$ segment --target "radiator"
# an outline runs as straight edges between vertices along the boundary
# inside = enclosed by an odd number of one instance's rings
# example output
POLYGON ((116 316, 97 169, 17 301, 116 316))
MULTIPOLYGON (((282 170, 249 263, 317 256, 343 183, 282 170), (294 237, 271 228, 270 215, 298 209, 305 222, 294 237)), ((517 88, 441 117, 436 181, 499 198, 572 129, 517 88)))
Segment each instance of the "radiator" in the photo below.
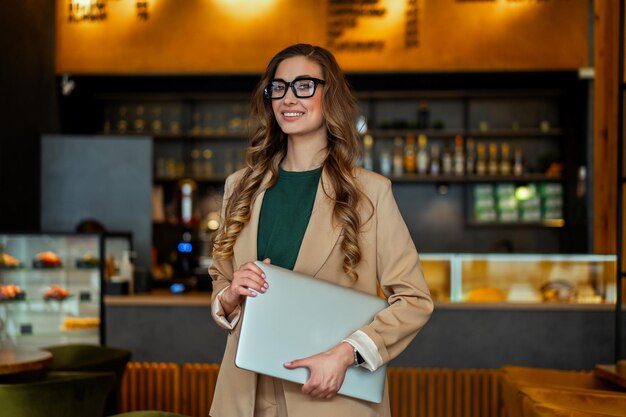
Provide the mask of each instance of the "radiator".
POLYGON ((463 369, 455 371, 455 383, 453 405, 454 403, 454 411, 451 415, 455 417, 472 417, 476 416, 485 417, 497 417, 501 416, 499 375, 499 370, 475 370, 463 369))
POLYGON ((182 368, 182 413, 194 417, 208 417, 210 406, 212 401, 219 368, 219 364, 184 364, 182 368))
POLYGON ((181 399, 180 394, 181 385, 180 376, 180 369, 177 364, 167 363, 150 363, 130 362, 127 366, 121 385, 121 402, 120 407, 122 412, 141 410, 157 410, 175 412, 180 412, 181 399))
MULTIPOLYGON (((394 368, 388 368, 388 379, 391 413, 393 417, 501 417, 500 395, 497 370, 394 368)), ((219 369, 218 364, 186 364, 182 365, 157 363, 129 363, 122 384, 122 411, 146 410, 150 409, 177 412, 194 417, 207 417, 209 412, 219 369)))

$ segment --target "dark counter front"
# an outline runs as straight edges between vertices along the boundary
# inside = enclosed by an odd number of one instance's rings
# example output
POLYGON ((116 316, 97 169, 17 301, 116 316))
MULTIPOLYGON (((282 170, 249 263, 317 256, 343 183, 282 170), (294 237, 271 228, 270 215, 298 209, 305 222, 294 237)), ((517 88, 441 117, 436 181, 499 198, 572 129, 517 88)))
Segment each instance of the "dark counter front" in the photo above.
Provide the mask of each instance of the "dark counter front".
MULTIPOLYGON (((391 366, 434 368, 496 368, 506 364, 561 369, 592 369, 597 363, 613 363, 614 305, 476 303, 442 303, 436 303, 432 319, 402 354, 392 362, 391 366)), ((164 292, 155 292, 150 294, 129 296, 106 296, 106 340, 109 345, 127 348, 133 351, 133 361, 189 363, 220 363, 224 349, 227 332, 216 325, 210 316, 210 293, 198 293, 174 295, 164 292)))
POLYGON ((210 314, 210 293, 195 293, 172 295, 165 291, 155 291, 149 294, 126 296, 105 296, 106 322, 106 339, 108 345, 129 348, 133 353, 133 361, 191 363, 220 363, 225 346, 227 332, 215 324, 210 314))

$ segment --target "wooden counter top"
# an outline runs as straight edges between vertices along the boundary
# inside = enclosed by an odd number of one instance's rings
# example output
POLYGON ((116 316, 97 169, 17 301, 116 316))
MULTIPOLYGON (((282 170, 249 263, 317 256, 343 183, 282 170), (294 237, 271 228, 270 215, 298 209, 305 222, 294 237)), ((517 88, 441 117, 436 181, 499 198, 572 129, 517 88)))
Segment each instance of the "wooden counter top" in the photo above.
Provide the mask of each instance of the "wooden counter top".
POLYGON ((130 295, 104 295, 104 304, 107 306, 137 306, 141 305, 146 306, 181 306, 190 307, 188 306, 206 307, 210 306, 211 296, 211 292, 193 292, 177 294, 173 294, 166 289, 157 289, 149 293, 145 293, 130 295))
POLYGON ((444 310, 517 310, 540 311, 615 311, 615 304, 589 304, 546 302, 529 303, 513 302, 463 302, 435 301, 435 310, 439 309, 444 310))
MULTIPOLYGON (((172 294, 166 289, 158 289, 148 293, 129 295, 104 295, 104 303, 108 306, 136 306, 140 305, 151 306, 210 306, 211 292, 194 292, 178 294, 172 294)), ((587 304, 565 303, 523 303, 501 302, 482 303, 474 302, 470 303, 466 302, 435 301, 435 309, 448 310, 511 310, 552 311, 556 310, 563 311, 610 311, 615 309, 614 304, 587 304)))

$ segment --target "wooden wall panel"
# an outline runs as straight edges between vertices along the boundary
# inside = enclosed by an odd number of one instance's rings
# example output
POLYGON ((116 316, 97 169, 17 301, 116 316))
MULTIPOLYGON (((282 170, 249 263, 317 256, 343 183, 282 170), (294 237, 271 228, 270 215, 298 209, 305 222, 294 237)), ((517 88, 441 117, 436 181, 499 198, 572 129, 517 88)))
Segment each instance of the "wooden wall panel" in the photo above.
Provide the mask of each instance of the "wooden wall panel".
POLYGON ((593 173, 594 195, 594 239, 593 250, 597 253, 616 253, 617 173, 617 156, 616 152, 618 136, 617 127, 617 110, 619 74, 618 65, 619 37, 619 2, 612 0, 595 0, 594 5, 595 20, 594 31, 594 58, 596 75, 595 80, 594 115, 594 169, 593 173))
POLYGON ((56 73, 111 74, 175 73, 248 73, 261 71, 271 56, 283 47, 296 42, 307 42, 326 46, 335 52, 342 66, 350 72, 364 71, 569 69, 588 66, 588 0, 378 0, 367 6, 329 0, 188 0, 149 0, 149 20, 141 21, 135 15, 134 0, 107 1, 108 18, 104 21, 68 23, 68 1, 57 0, 56 73), (349 23, 352 18, 355 27, 338 29, 336 24, 349 23), (378 17, 355 17, 355 13, 382 14, 378 17), (336 28, 337 36, 329 35, 336 28), (343 13, 347 7, 352 14, 343 13))

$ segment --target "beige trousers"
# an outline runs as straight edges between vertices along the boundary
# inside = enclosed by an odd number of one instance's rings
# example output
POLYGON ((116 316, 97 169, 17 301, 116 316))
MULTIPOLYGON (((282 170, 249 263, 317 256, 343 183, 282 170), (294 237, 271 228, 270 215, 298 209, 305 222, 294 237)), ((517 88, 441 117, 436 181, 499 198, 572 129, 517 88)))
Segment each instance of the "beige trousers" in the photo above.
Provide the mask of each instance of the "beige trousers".
POLYGON ((283 389, 282 380, 264 375, 259 374, 257 378, 257 387, 255 403, 254 417, 288 417, 285 398, 283 389))

